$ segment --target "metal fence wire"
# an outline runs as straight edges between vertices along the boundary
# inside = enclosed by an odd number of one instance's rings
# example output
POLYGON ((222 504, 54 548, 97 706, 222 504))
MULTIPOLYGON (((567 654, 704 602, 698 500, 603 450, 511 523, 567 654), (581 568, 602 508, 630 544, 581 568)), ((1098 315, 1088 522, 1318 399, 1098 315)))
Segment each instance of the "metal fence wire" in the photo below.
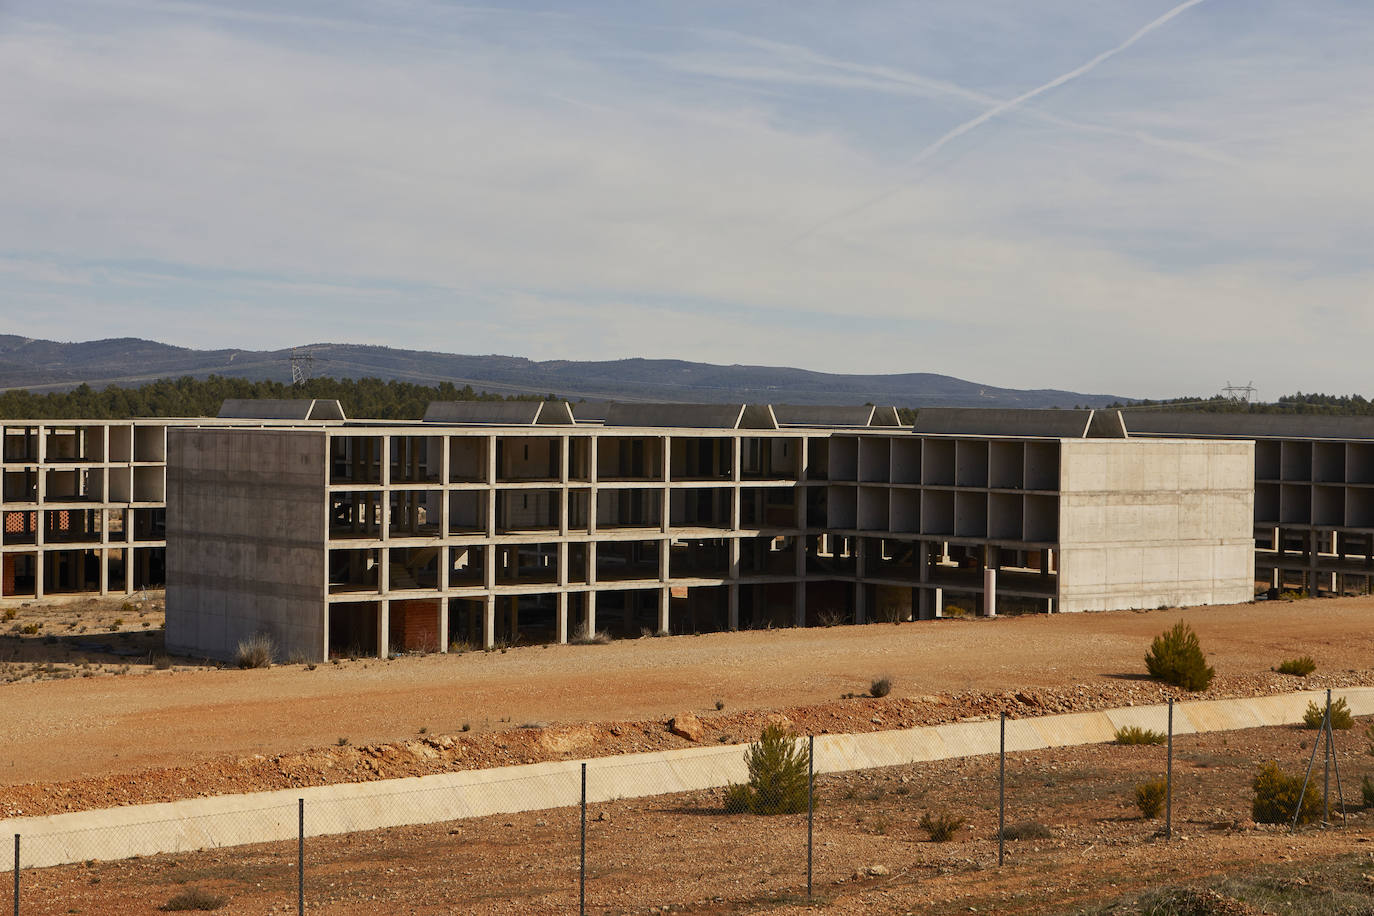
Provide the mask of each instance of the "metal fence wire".
MULTIPOLYGON (((281 802, 245 808, 229 797, 196 800, 203 812, 188 816, 172 804, 154 807, 167 816, 121 823, 121 809, 110 809, 108 826, 62 830, 62 815, 46 818, 47 828, 13 836, 13 913, 143 913, 153 909, 211 909, 233 900, 249 912, 616 913, 671 907, 749 910, 767 902, 804 901, 858 881, 920 879, 943 869, 1016 865, 1025 838, 1046 835, 1045 821, 1081 819, 1120 822, 1129 842, 1170 841, 1180 821, 1192 832, 1224 803, 1243 816, 1250 797, 1236 795, 1263 761, 1228 751, 1220 733, 1175 735, 1172 703, 1160 712, 1161 746, 1110 751, 1111 767, 1069 763, 1072 749, 1017 751, 1015 737, 1031 720, 994 721, 1000 753, 873 768, 845 766, 845 736, 797 737, 771 727, 749 746, 531 765, 500 771, 466 771, 383 794, 367 783, 338 786, 308 799, 275 792, 281 802), (1137 822, 1121 815, 1144 780, 1162 782, 1161 812, 1137 822), (1190 766, 1176 773, 1178 755, 1190 766)), ((1344 797, 1329 692, 1321 724, 1306 760, 1289 760, 1294 773, 1306 770, 1298 807, 1317 777, 1316 755, 1323 754, 1322 826, 1344 822, 1344 797)), ((1347 767, 1360 754, 1346 749, 1347 767)))

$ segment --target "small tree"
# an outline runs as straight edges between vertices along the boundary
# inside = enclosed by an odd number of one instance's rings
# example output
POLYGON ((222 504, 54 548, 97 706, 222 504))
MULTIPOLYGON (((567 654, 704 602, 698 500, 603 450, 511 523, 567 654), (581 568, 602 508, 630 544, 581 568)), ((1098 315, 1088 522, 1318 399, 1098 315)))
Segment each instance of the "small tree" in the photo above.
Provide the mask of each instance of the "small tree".
POLYGON ((1154 639, 1150 651, 1145 657, 1147 669, 1151 675, 1168 683, 1190 691, 1204 691, 1210 684, 1216 671, 1207 665, 1197 636, 1185 622, 1179 621, 1174 627, 1154 639))
MULTIPOLYGON (((1347 730, 1353 728, 1353 716, 1344 697, 1335 700, 1330 706, 1330 727, 1335 730, 1347 730)), ((1308 729, 1321 729, 1326 718, 1326 707, 1310 701, 1304 713, 1303 720, 1304 727, 1308 729)))
POLYGON ((1154 779, 1135 786, 1134 791, 1135 802, 1143 817, 1147 819, 1156 819, 1163 810, 1167 798, 1168 788, 1165 779, 1154 779))
POLYGON ((1263 764, 1253 783, 1255 795, 1252 811, 1255 822, 1280 824, 1291 823, 1297 814, 1297 823, 1303 824, 1315 821, 1322 817, 1322 799, 1315 786, 1309 783, 1304 791, 1302 778, 1284 773, 1274 761, 1263 764))
POLYGON ((759 740, 751 744, 744 757, 749 779, 746 784, 727 786, 724 808, 731 813, 744 812, 764 815, 806 812, 808 807, 809 781, 807 753, 799 746, 795 736, 780 724, 768 724, 762 730, 759 740))

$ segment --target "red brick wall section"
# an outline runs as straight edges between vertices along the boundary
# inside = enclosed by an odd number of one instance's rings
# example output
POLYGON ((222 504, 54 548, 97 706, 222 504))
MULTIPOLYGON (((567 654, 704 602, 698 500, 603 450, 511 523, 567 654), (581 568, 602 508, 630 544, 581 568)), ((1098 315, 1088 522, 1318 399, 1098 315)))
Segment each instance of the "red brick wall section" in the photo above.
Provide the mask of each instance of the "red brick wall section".
POLYGON ((433 599, 415 599, 411 600, 392 600, 390 604, 390 644, 392 651, 436 651, 439 647, 438 618, 440 601, 433 599))
POLYGON ((5 512, 4 517, 5 533, 10 534, 32 533, 36 522, 36 512, 5 512))

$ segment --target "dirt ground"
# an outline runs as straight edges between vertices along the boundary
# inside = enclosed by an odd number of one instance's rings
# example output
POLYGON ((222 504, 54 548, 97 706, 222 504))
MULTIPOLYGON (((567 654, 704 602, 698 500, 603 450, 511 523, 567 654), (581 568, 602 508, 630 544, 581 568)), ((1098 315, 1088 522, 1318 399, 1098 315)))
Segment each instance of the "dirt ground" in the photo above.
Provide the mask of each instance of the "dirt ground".
MULTIPOLYGON (((588 808, 586 900, 589 913, 930 913, 1067 914, 1164 886, 1203 886, 1229 876, 1263 872, 1269 908, 1196 909, 1186 913, 1357 913, 1374 903, 1374 824, 1371 812, 1355 811, 1340 829, 1288 831, 1250 820, 1251 782, 1261 761, 1276 760, 1289 772, 1302 773, 1316 734, 1295 726, 1178 737, 1175 747, 1173 841, 1160 838, 1161 821, 1143 819, 1132 798, 1135 784, 1164 775, 1164 747, 1089 746, 1008 755, 1007 822, 1021 839, 1008 841, 1006 865, 997 867, 997 759, 984 757, 821 777, 814 826, 814 898, 806 898, 806 816, 725 815, 720 791, 608 802, 588 808), (926 812, 955 814, 967 822, 949 843, 932 843, 919 821, 926 812), (1339 876, 1362 909, 1337 908, 1332 876, 1339 876)), ((573 808, 307 840, 305 889, 308 911, 346 916, 380 913, 575 913, 578 890, 579 811, 573 808)), ((145 914, 191 889, 225 899, 224 913, 294 913, 297 859, 294 842, 113 862, 101 862, 24 872, 23 913, 145 914)), ((1346 802, 1359 805, 1359 778, 1374 770, 1361 720, 1354 731, 1335 733, 1346 802)), ((330 812, 307 809, 309 823, 327 821, 330 812)))
MULTIPOLYGON (((705 742, 741 742, 754 738, 766 714, 782 711, 800 733, 871 731, 997 714, 1028 715, 1160 701, 1175 693, 1143 677, 1143 656, 1152 637, 1181 618, 1193 624, 1219 675, 1206 696, 1250 695, 1329 685, 1374 683, 1374 598, 1344 598, 1146 612, 953 620, 639 639, 592 646, 552 646, 242 671, 161 659, 157 647, 120 663, 114 676, 26 678, 0 686, 0 815, 12 816, 196 796, 688 746, 664 727, 668 717, 689 711, 701 717, 705 742), (1317 673, 1305 680, 1271 673, 1280 660, 1304 653, 1317 660, 1317 673), (878 675, 892 678, 893 694, 884 700, 841 697, 865 692, 878 675)), ((58 630, 108 629, 122 615, 120 630, 158 633, 160 606, 141 619, 115 603, 94 613, 65 605, 21 607, 11 625, 39 624, 37 633, 10 634, 0 647, 32 666, 46 665, 41 653, 67 650, 49 640, 58 630)))

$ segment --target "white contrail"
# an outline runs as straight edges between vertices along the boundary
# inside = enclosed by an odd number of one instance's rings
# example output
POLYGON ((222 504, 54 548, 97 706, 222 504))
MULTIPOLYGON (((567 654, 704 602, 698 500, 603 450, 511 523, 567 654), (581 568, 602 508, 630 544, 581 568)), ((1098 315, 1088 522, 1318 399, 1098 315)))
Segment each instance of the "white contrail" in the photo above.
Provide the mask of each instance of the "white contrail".
MULTIPOLYGON (((993 118, 1005 113, 1042 94, 1083 76, 1104 62, 1124 51, 1152 32, 1187 10, 1206 0, 1186 0, 1139 29, 1119 44, 1071 70, 1014 98, 1001 102, 947 132, 917 153, 908 163, 912 166, 920 165, 953 140, 970 132, 993 118)), ((859 213, 886 199, 901 190, 908 183, 903 183, 840 213, 827 218, 809 228, 794 238, 793 243, 800 241, 826 226, 859 213)))

